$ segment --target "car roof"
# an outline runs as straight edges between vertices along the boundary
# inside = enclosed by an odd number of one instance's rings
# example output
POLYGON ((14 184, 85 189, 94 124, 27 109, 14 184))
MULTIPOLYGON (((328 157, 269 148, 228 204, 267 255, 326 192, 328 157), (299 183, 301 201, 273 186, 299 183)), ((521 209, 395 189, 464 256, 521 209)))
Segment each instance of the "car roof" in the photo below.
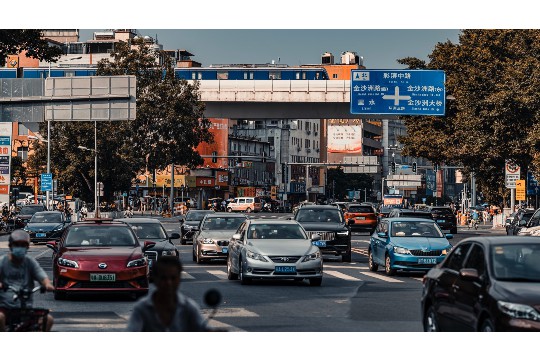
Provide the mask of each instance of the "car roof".
POLYGON ((39 211, 41 212, 37 212, 35 213, 44 214, 63 214, 63 212, 57 211, 39 211))
POLYGON ((435 223, 435 221, 431 219, 420 218, 410 217, 399 217, 397 218, 386 218, 390 221, 394 222, 411 221, 418 221, 435 223))
POLYGON ((399 209, 397 210, 401 213, 405 213, 405 212, 421 214, 427 214, 425 215, 432 214, 428 211, 419 210, 411 209, 399 209))
POLYGON ((335 206, 327 205, 306 205, 301 208, 302 209, 321 209, 336 210, 336 208, 335 206))
POLYGON ((216 213, 212 210, 188 210, 187 214, 188 213, 216 213))
POLYGON ((114 219, 121 222, 130 223, 161 223, 160 221, 154 218, 146 218, 141 217, 137 218, 128 218, 114 219))
POLYGON ((129 227, 126 223, 108 218, 104 218, 98 219, 92 218, 88 219, 87 217, 87 219, 73 223, 72 225, 81 226, 92 226, 99 225, 97 226, 107 225, 120 226, 124 226, 129 227))
POLYGON ((249 222, 252 224, 299 224, 298 222, 294 220, 276 219, 249 219, 249 222))
POLYGON ((505 245, 514 243, 531 244, 540 244, 540 238, 536 237, 526 236, 485 236, 483 237, 471 237, 463 239, 460 243, 466 241, 474 241, 482 243, 486 245, 505 245))
POLYGON ((249 218, 244 214, 233 213, 223 212, 216 212, 207 215, 206 218, 219 218, 223 217, 232 218, 249 218))

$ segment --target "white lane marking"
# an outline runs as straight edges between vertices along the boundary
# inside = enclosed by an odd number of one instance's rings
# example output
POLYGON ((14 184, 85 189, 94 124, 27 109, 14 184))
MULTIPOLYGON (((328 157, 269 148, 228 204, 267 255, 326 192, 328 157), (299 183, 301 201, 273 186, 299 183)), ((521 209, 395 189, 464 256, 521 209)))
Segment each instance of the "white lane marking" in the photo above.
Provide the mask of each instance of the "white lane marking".
MULTIPOLYGON (((324 264, 324 269, 330 268, 333 269, 370 269, 366 266, 350 266, 334 265, 324 264)), ((351 263, 351 265, 355 264, 356 263, 351 263)))
POLYGON ((380 275, 376 273, 372 272, 359 272, 362 274, 371 277, 375 278, 391 283, 403 283, 403 281, 392 278, 386 276, 380 275))
POLYGON ((227 279, 227 273, 223 271, 219 270, 207 270, 207 272, 221 279, 227 279))
MULTIPOLYGON (((260 317, 257 313, 250 311, 244 308, 223 308, 219 307, 217 311, 215 317, 260 317)), ((201 312, 205 316, 211 313, 212 311, 208 309, 202 309, 201 312)))
POLYGON ((183 271, 181 275, 181 278, 184 279, 195 279, 195 277, 184 271, 183 271))
POLYGON ((371 240, 355 240, 355 242, 368 243, 369 245, 370 241, 371 240))
POLYGON ((339 278, 346 280, 355 281, 361 281, 361 279, 353 277, 337 271, 324 271, 324 273, 330 275, 334 277, 339 278))
POLYGON ((414 277, 411 279, 417 280, 421 282, 423 282, 423 278, 420 278, 414 277))

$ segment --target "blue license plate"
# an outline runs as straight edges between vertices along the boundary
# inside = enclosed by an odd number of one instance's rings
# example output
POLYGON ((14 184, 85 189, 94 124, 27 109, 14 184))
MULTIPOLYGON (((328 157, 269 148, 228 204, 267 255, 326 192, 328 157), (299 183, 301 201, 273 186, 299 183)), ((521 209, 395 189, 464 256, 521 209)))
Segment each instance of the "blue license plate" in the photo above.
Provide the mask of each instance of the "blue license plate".
POLYGON ((222 253, 228 253, 228 247, 222 247, 222 253))
POLYGON ((312 241, 312 244, 319 247, 326 247, 326 241, 312 241))
POLYGON ((46 233, 36 233, 36 237, 46 237, 46 233))
POLYGON ((277 266, 276 265, 274 274, 295 274, 296 272, 296 267, 294 266, 277 266))
POLYGON ((418 260, 418 264, 437 264, 437 259, 435 258, 419 258, 418 260))

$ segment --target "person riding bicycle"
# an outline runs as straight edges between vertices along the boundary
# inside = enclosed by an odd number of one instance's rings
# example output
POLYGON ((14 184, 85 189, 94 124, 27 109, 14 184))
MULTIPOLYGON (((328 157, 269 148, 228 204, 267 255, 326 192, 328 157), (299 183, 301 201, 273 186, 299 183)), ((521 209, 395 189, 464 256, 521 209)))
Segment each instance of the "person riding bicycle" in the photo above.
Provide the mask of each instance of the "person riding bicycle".
POLYGON ((478 222, 479 216, 479 214, 477 210, 473 210, 472 214, 471 215, 471 226, 475 226, 478 222))
POLYGON ((162 332, 166 331, 175 332, 183 332, 208 331, 205 318, 202 316, 201 311, 196 302, 186 296, 178 291, 181 279, 182 265, 179 259, 174 256, 163 256, 157 261, 153 267, 153 277, 156 288, 150 291, 148 295, 138 301, 134 308, 128 323, 127 331, 138 332, 162 332))
MULTIPOLYGON (((48 291, 54 291, 54 287, 44 271, 34 258, 26 256, 30 243, 30 237, 24 230, 15 230, 10 234, 8 242, 10 253, 0 257, 0 332, 5 331, 6 325, 11 323, 10 314, 10 309, 16 309, 20 308, 19 301, 13 301, 13 290, 4 290, 8 285, 17 288, 25 288, 31 290, 34 286, 34 282, 37 281, 48 291)), ((53 318, 49 313, 46 323, 46 331, 50 331, 53 324, 53 318)), ((31 306, 32 300, 31 298, 27 301, 27 305, 31 306)))

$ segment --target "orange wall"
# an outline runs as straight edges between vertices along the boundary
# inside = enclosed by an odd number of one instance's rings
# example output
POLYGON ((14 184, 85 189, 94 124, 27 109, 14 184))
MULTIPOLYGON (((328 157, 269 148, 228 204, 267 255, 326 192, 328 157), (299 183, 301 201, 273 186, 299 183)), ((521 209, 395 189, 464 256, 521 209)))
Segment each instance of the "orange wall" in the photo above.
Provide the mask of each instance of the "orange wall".
MULTIPOLYGON (((218 156, 228 156, 228 119, 224 118, 208 118, 212 125, 209 130, 214 136, 214 142, 210 144, 206 143, 202 143, 196 148, 201 156, 211 156, 213 152, 217 152, 218 156)), ((228 168, 228 158, 217 158, 217 163, 213 163, 211 158, 203 158, 205 167, 208 166, 212 168, 217 168, 219 167, 228 168)))
POLYGON ((332 65, 322 65, 326 70, 328 74, 330 80, 350 80, 351 70, 355 69, 359 69, 359 66, 356 64, 350 64, 352 65, 344 64, 336 64, 332 65), (337 74, 337 78, 334 78, 334 74, 337 74))

